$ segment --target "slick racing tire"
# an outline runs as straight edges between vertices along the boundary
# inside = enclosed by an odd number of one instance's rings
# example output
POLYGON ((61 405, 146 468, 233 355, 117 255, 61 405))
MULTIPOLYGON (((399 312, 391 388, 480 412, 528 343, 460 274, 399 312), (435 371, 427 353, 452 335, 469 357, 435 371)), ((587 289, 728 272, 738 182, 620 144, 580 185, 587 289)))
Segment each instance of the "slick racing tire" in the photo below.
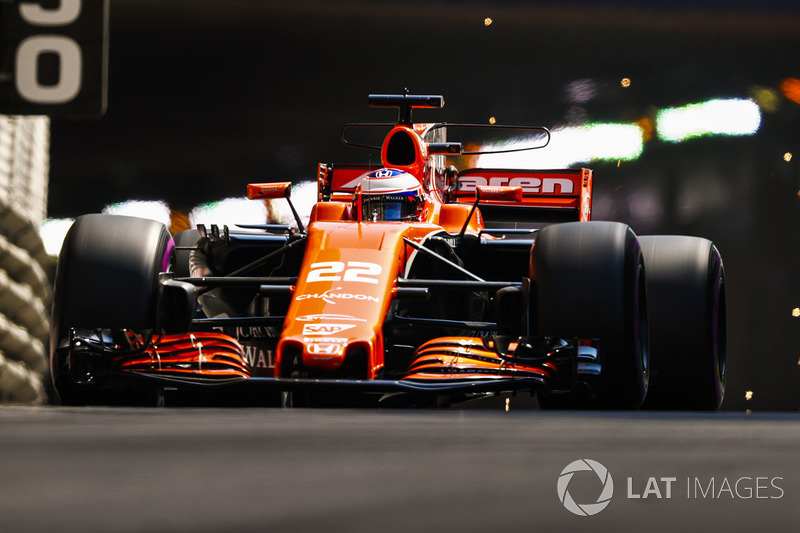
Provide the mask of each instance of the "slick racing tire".
POLYGON ((194 229, 188 229, 176 233, 174 237, 175 248, 173 251, 173 271, 176 278, 190 277, 190 265, 189 263, 191 251, 182 248, 192 247, 200 240, 200 234, 198 230, 194 229))
POLYGON ((725 274, 721 255, 712 242, 703 238, 680 236, 644 236, 639 238, 646 264, 651 350, 651 385, 645 404, 646 408, 661 409, 714 410, 719 408, 723 400, 726 378, 726 297, 725 274))
MULTIPOLYGON (((627 225, 615 222, 577 222, 551 225, 541 230, 531 250, 531 277, 534 285, 530 312, 532 329, 537 335, 566 339, 598 339, 601 364, 600 375, 589 384, 594 407, 617 409, 635 409, 640 407, 647 393, 649 377, 648 334, 644 261, 636 235, 627 225)), ((580 407, 574 398, 542 394, 539 402, 542 407, 580 407)))
POLYGON ((68 349, 59 349, 60 345, 68 341, 71 329, 129 329, 139 332, 154 329, 156 323, 158 274, 167 269, 173 241, 165 226, 155 221, 125 216, 91 214, 78 217, 65 238, 59 257, 55 280, 51 324, 51 373, 55 387, 63 403, 88 403, 88 390, 75 385, 67 369, 68 349))

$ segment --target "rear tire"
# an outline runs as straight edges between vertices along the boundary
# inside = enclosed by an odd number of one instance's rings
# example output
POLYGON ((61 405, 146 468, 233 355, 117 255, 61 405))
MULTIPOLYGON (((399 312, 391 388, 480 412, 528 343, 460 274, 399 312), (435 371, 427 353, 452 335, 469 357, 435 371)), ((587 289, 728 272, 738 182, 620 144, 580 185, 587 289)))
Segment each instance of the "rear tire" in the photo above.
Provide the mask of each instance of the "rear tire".
POLYGON ((646 236, 640 238, 646 266, 653 377, 645 407, 657 409, 715 410, 719 408, 723 399, 726 379, 726 298, 725 275, 721 255, 712 242, 703 238, 680 236, 646 236))
POLYGON ((59 349, 60 345, 69 339, 70 329, 129 329, 140 332, 154 329, 157 321, 158 274, 168 269, 172 238, 164 225, 155 221, 125 216, 90 214, 77 218, 66 237, 59 258, 54 289, 51 323, 51 373, 55 387, 63 403, 77 404, 92 403, 92 397, 100 398, 91 387, 77 385, 70 375, 68 365, 68 349, 59 349))
POLYGON ((176 278, 190 277, 190 265, 189 263, 191 251, 177 248, 194 247, 200 239, 200 234, 198 230, 194 229, 188 229, 176 233, 174 237, 175 248, 173 251, 174 258, 173 262, 174 272, 176 278))
MULTIPOLYGON (((568 339, 599 339, 599 350, 602 360, 602 371, 590 384, 594 407, 618 409, 635 409, 640 407, 647 393, 649 376, 647 318, 644 261, 636 235, 627 225, 615 222, 578 222, 550 225, 541 230, 532 249, 531 277, 534 281, 531 330, 538 335, 568 339)), ((578 397, 541 394, 540 403, 543 407, 578 407, 578 397)))

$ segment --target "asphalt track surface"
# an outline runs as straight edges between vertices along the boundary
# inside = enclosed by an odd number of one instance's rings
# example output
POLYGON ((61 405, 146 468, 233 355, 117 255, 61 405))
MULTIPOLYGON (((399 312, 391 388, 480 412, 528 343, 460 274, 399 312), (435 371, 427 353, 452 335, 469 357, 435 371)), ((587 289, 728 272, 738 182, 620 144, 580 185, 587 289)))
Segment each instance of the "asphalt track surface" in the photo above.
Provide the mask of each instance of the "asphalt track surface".
MULTIPOLYGON (((502 404, 490 410, 390 410, 119 408, 0 407, 0 531, 32 531, 486 531, 585 531, 773 531, 796 530, 800 497, 800 415, 792 413, 572 413, 517 409, 513 399, 507 412, 502 404), (602 512, 588 517, 574 516, 560 503, 556 483, 566 465, 585 457, 606 466, 614 482, 613 498, 602 512)), ((598 476, 580 471, 566 486, 575 503, 595 503, 603 487, 598 476)))

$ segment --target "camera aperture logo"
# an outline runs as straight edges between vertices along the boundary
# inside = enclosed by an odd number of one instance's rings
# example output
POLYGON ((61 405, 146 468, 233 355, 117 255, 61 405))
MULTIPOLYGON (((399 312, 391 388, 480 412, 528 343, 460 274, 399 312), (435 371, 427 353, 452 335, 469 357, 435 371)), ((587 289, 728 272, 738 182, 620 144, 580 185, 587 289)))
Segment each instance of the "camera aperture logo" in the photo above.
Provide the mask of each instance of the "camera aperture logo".
POLYGON ((592 516, 604 510, 610 502, 614 491, 613 479, 605 466, 596 461, 589 459, 580 459, 569 464, 563 469, 558 479, 557 488, 559 499, 566 509, 579 516, 592 516), (589 471, 597 475, 603 487, 595 503, 577 504, 570 494, 568 488, 576 472, 589 471))
MULTIPOLYGON (((692 476, 680 479, 676 476, 646 476, 640 475, 635 478, 630 476, 626 480, 627 490, 625 496, 628 501, 639 502, 651 500, 673 501, 678 498, 690 500, 781 500, 785 494, 783 486, 784 477, 779 476, 747 475, 734 478, 714 476, 710 477, 692 476)), ((614 494, 614 485, 612 477, 607 468, 599 462, 589 459, 579 459, 566 466, 559 475, 557 489, 559 500, 568 511, 579 516, 593 516, 604 510, 609 504, 614 494), (590 501, 599 490, 599 495, 594 502, 590 501), (571 482, 573 490, 571 495, 570 490, 571 482)))

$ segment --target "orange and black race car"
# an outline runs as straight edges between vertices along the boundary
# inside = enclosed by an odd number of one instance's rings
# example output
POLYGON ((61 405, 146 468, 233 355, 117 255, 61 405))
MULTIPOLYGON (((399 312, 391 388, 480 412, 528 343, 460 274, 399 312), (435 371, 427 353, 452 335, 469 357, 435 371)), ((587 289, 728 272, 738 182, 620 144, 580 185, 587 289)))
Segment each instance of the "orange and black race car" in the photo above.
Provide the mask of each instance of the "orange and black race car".
MULTIPOLYGON (((718 249, 707 239, 683 236, 638 236, 624 223, 591 220, 592 172, 587 169, 554 170, 455 168, 485 152, 471 144, 447 139, 455 132, 490 131, 530 142, 492 148, 494 152, 539 148, 550 142, 548 129, 516 126, 412 122, 413 109, 443 107, 441 95, 370 95, 369 105, 399 109, 396 124, 347 124, 341 132, 344 143, 380 152, 380 163, 365 165, 319 164, 317 199, 306 225, 292 206, 297 225, 202 226, 171 236, 163 224, 139 218, 95 214, 78 217, 66 238, 58 262, 51 332, 51 370, 56 390, 64 403, 228 401, 283 405, 436 405, 506 393, 535 393, 542 408, 562 407, 717 409, 723 398, 726 369, 725 273, 718 249), (385 133, 375 145, 351 139, 377 129, 385 133)), ((248 196, 254 201, 290 201, 291 183, 248 184, 248 196)))

